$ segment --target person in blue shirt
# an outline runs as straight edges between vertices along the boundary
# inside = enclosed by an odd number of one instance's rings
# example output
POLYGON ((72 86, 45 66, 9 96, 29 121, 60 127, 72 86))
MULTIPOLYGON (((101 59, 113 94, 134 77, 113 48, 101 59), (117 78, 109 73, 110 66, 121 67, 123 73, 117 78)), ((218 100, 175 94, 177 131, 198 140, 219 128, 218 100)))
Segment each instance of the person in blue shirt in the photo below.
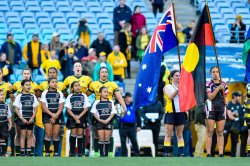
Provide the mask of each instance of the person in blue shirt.
POLYGON ((138 110, 134 109, 132 101, 132 94, 128 92, 126 92, 124 98, 125 103, 127 108, 127 111, 125 115, 121 118, 120 117, 119 126, 119 133, 121 141, 121 155, 123 156, 127 156, 127 151, 126 142, 127 138, 129 138, 131 142, 134 153, 135 156, 139 156, 139 149, 137 140, 136 135, 137 131, 140 131, 141 129, 141 118, 138 110))

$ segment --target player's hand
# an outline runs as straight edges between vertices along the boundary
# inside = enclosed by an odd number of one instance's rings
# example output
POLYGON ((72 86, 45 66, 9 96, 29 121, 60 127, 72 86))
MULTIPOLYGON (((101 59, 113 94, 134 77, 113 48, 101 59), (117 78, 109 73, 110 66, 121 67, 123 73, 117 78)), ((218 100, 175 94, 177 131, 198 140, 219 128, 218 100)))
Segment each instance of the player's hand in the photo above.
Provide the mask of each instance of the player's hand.
POLYGON ((80 120, 76 120, 76 123, 79 124, 80 124, 80 120))
POLYGON ((137 127, 137 131, 138 133, 141 129, 141 127, 137 127))
POLYGON ((8 127, 8 131, 10 131, 12 127, 9 123, 8 127))
POLYGON ((32 124, 33 122, 33 118, 31 118, 28 122, 28 124, 32 124))
POLYGON ((51 117, 54 119, 57 119, 57 115, 53 113, 52 113, 51 117))
POLYGON ((51 124, 54 124, 55 123, 55 119, 51 118, 50 121, 51 124))
POLYGON ((79 120, 81 118, 79 116, 75 115, 74 118, 75 120, 79 120))
POLYGON ((221 84, 217 87, 218 91, 220 90, 224 90, 224 86, 225 85, 221 84))
POLYGON ((21 119, 24 124, 28 124, 28 121, 25 119, 23 118, 21 119))

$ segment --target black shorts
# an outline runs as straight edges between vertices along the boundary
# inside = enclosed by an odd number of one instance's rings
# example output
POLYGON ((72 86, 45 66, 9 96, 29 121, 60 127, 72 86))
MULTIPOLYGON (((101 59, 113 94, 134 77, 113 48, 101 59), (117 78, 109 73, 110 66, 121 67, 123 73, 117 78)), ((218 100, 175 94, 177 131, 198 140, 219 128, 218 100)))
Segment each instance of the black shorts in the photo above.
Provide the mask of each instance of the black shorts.
MULTIPOLYGON (((15 121, 16 125, 21 126, 21 125, 25 125, 27 124, 23 123, 23 121, 19 118, 18 117, 15 121)), ((28 121, 31 119, 28 118, 24 118, 28 121)), ((34 124, 34 123, 35 122, 31 123, 34 124)))
POLYGON ((66 127, 70 129, 77 128, 81 128, 86 129, 87 127, 87 121, 86 117, 84 117, 80 118, 80 124, 77 124, 75 120, 70 116, 69 116, 67 120, 66 127))
POLYGON ((26 125, 20 125, 20 129, 23 130, 33 130, 34 124, 30 124, 26 125))
POLYGON ((175 113, 165 113, 164 124, 171 124, 176 126, 183 125, 185 124, 187 115, 185 112, 181 112, 177 113, 173 112, 175 113))
MULTIPOLYGON (((42 117, 43 124, 50 123, 51 116, 48 114, 43 112, 42 117)), ((56 120, 54 124, 56 124, 61 125, 63 121, 63 119, 62 112, 56 120)))
POLYGON ((206 111, 206 118, 208 119, 217 121, 226 120, 226 111, 206 111))
POLYGON ((8 138, 9 134, 8 128, 8 124, 0 124, 0 139, 4 139, 8 138))
POLYGON ((113 128, 111 123, 109 123, 105 125, 98 122, 95 126, 97 130, 112 130, 113 128))

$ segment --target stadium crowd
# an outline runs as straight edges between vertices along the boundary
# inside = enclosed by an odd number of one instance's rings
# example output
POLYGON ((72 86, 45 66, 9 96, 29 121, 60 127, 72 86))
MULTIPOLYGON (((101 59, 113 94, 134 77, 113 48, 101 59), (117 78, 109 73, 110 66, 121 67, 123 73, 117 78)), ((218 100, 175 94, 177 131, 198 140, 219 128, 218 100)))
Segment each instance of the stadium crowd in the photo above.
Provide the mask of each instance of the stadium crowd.
MULTIPOLYGON (((41 43, 38 34, 34 33, 30 42, 28 42, 22 50, 19 43, 14 40, 14 34, 8 32, 6 42, 1 45, 0 55, 0 151, 2 156, 7 156, 7 148, 9 144, 11 148, 10 156, 50 156, 53 149, 53 156, 61 156, 63 130, 65 126, 71 133, 69 139, 70 145, 69 156, 86 156, 86 148, 93 148, 96 156, 114 156, 112 132, 114 128, 119 129, 121 145, 121 156, 127 156, 127 138, 129 138, 133 148, 133 156, 140 156, 140 151, 136 133, 142 129, 148 129, 152 131, 155 153, 158 154, 158 140, 163 117, 165 111, 164 123, 166 127, 166 134, 164 142, 165 157, 171 157, 171 144, 173 140, 173 156, 193 156, 192 148, 192 139, 190 129, 190 122, 194 119, 198 140, 195 149, 194 156, 199 157, 203 156, 204 152, 205 136, 207 141, 206 148, 208 157, 215 156, 215 145, 218 144, 219 156, 223 158, 225 146, 230 133, 231 139, 231 156, 236 157, 236 148, 239 136, 241 140, 241 157, 250 156, 250 137, 248 100, 250 87, 248 85, 246 99, 243 104, 240 92, 233 92, 231 101, 227 103, 223 98, 229 93, 225 82, 220 85, 218 67, 211 68, 212 81, 207 84, 208 97, 212 102, 212 108, 207 105, 199 105, 193 110, 188 113, 180 113, 178 103, 178 87, 180 75, 179 71, 172 71, 167 78, 166 67, 162 64, 159 91, 157 100, 154 104, 137 109, 133 108, 132 94, 128 92, 124 93, 123 89, 117 85, 124 84, 124 79, 131 79, 131 67, 130 62, 132 58, 141 60, 144 52, 151 38, 147 31, 146 24, 146 19, 140 11, 140 6, 135 6, 133 15, 130 8, 125 5, 125 0, 120 0, 120 4, 114 10, 114 30, 115 40, 113 49, 102 32, 98 33, 97 39, 90 43, 91 30, 88 26, 86 18, 79 20, 77 34, 78 38, 76 43, 73 39, 66 42, 60 41, 60 33, 54 32, 50 43, 41 43), (10 75, 20 68, 23 58, 26 64, 22 71, 22 79, 10 85, 10 75), (32 78, 32 71, 43 76, 43 81, 38 82, 32 78), (94 93, 94 100, 90 102, 89 97, 94 93), (58 81, 60 73, 63 77, 62 82, 58 81), (171 82, 165 85, 167 79, 171 82), (207 108, 206 113, 203 108, 207 108), (174 134, 174 140, 171 139, 174 134)), ((195 22, 191 21, 189 27, 179 33, 179 39, 183 42, 188 41, 195 26, 195 22)), ((153 4, 155 13, 158 7, 155 0, 153 4)), ((243 19, 238 17, 239 22, 243 19)), ((181 29, 181 25, 177 26, 181 29)))

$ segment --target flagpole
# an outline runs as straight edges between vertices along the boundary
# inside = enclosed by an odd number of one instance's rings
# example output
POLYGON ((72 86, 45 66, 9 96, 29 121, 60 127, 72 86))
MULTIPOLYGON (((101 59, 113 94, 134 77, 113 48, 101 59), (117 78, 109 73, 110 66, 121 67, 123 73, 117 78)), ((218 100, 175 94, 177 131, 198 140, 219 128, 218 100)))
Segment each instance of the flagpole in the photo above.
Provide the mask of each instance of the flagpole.
MULTIPOLYGON (((212 33, 213 35, 214 43, 213 41, 213 46, 216 58, 217 65, 219 73, 220 81, 220 83, 222 83, 222 79, 221 72, 218 59, 218 53, 217 52, 215 40, 214 33, 212 33)), ((211 27, 212 32, 213 30, 212 23, 210 13, 208 6, 208 4, 207 0, 205 0, 205 5, 208 15, 209 22, 211 27)), ((225 100, 226 98, 225 97, 224 90, 223 88, 223 93, 224 101, 227 101, 225 100)))
MULTIPOLYGON (((174 0, 172 0, 173 13, 174 17, 174 22, 175 28, 176 36, 177 38, 177 28, 176 17, 174 5, 174 0)), ((177 46, 178 57, 179 63, 179 68, 181 72, 181 66, 180 53, 179 42, 177 46)))

